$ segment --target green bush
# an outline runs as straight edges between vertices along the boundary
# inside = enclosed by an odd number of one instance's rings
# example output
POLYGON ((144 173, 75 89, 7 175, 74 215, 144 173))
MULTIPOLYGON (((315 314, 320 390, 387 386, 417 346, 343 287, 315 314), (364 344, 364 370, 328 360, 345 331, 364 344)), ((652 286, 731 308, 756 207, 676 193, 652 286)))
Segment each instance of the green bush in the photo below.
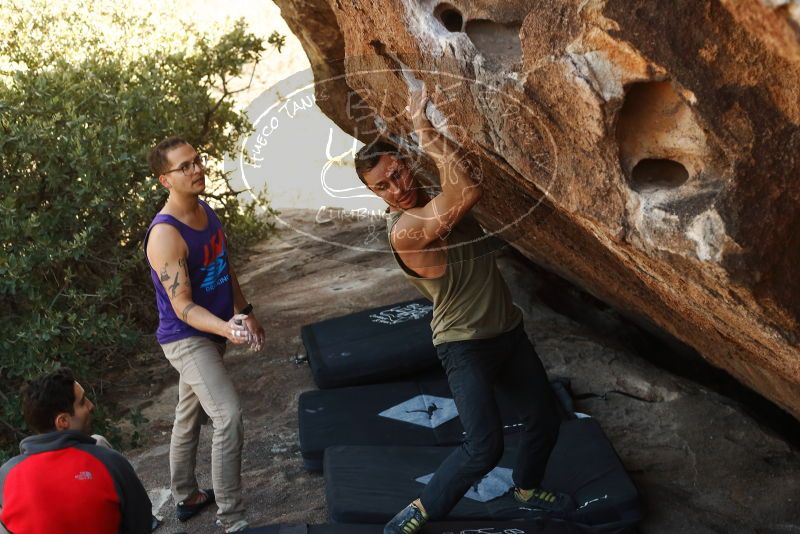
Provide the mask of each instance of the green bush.
POLYGON ((171 134, 181 134, 216 163, 208 171, 210 198, 226 227, 234 252, 265 236, 271 227, 266 218, 257 216, 254 207, 241 204, 220 168, 224 155, 236 152, 238 138, 252 129, 245 115, 233 107, 231 85, 247 65, 259 60, 265 49, 262 40, 247 32, 241 20, 216 39, 188 28, 172 33, 173 41, 161 37, 157 18, 124 8, 96 13, 91 2, 77 2, 64 12, 52 12, 47 3, 13 0, 0 6, 0 217, 0 450, 13 444, 26 431, 20 418, 17 392, 22 381, 59 365, 69 365, 91 387, 105 359, 122 357, 141 348, 155 328, 155 305, 141 242, 148 225, 167 197, 165 191, 147 169, 146 152, 158 141, 171 134), (156 35, 156 46, 142 46, 141 36, 156 35))

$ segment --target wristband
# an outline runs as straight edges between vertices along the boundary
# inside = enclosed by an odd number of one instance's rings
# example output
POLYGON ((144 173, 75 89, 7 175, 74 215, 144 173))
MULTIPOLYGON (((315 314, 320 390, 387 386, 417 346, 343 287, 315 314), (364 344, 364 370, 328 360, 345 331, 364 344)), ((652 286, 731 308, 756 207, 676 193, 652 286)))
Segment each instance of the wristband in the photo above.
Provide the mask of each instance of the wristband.
POLYGON ((249 315, 252 312, 253 308, 252 304, 248 303, 243 309, 239 311, 239 314, 249 315))

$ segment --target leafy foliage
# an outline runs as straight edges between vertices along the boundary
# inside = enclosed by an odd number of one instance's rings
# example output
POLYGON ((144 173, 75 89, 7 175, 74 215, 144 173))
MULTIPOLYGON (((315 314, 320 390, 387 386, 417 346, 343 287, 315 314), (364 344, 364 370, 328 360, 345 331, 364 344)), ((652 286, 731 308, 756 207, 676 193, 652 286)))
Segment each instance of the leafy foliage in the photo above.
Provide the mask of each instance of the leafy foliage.
POLYGON ((273 31, 269 37, 267 42, 272 45, 276 47, 279 52, 281 51, 283 46, 285 46, 285 36, 281 35, 277 31, 273 31))
POLYGON ((147 169, 146 152, 168 135, 180 134, 217 164, 207 170, 209 196, 225 225, 234 251, 264 237, 271 227, 267 219, 257 215, 254 205, 242 205, 221 170, 223 155, 235 153, 238 139, 252 128, 245 115, 234 108, 232 83, 246 76, 245 67, 258 61, 265 50, 262 40, 247 32, 242 20, 216 39, 188 28, 166 33, 152 14, 140 14, 125 3, 75 2, 59 13, 46 2, 13 0, 0 7, 0 181, 0 445, 15 442, 23 431, 16 391, 22 381, 60 364, 71 366, 90 386, 107 359, 123 357, 140 348, 155 324, 155 309, 142 243, 147 226, 166 198, 166 192, 147 169))

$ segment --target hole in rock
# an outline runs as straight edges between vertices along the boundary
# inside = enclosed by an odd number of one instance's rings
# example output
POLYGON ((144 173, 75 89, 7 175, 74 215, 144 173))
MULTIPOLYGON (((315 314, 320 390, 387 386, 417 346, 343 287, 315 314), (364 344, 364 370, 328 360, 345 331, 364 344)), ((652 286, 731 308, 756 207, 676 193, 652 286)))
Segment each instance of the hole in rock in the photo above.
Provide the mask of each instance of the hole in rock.
POLYGON ((446 29, 452 32, 461 32, 463 27, 463 18, 461 13, 453 6, 447 3, 442 3, 437 6, 434 12, 434 14, 446 29))
POLYGON ((711 157, 705 133, 698 123, 693 111, 669 81, 633 83, 627 88, 625 100, 619 114, 616 129, 616 135, 619 146, 621 166, 632 188, 639 191, 657 188, 678 187, 693 177, 699 176, 711 163, 711 157))
POLYGON ((465 31, 479 51, 487 58, 501 64, 517 63, 521 60, 522 54, 519 33, 521 27, 519 23, 502 24, 489 20, 478 20, 471 20, 466 23, 465 31))
POLYGON ((669 188, 678 187, 688 180, 689 174, 685 167, 680 163, 667 159, 658 159, 648 158, 642 160, 636 164, 631 173, 631 185, 635 190, 639 191, 656 188, 669 188))

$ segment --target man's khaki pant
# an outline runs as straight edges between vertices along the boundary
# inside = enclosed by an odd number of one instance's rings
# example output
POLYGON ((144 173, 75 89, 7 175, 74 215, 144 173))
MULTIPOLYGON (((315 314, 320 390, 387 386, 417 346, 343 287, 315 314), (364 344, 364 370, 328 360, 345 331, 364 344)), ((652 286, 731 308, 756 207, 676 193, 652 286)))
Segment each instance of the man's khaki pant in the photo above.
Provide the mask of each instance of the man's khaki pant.
POLYGON ((228 526, 245 517, 241 489, 241 457, 243 442, 243 424, 238 394, 223 364, 224 344, 218 344, 205 337, 195 336, 162 345, 165 355, 180 375, 178 387, 179 394, 170 446, 171 491, 176 504, 188 498, 199 488, 195 474, 196 458, 201 425, 207 413, 213 424, 212 453, 212 482, 218 507, 218 516, 224 526, 228 526))

